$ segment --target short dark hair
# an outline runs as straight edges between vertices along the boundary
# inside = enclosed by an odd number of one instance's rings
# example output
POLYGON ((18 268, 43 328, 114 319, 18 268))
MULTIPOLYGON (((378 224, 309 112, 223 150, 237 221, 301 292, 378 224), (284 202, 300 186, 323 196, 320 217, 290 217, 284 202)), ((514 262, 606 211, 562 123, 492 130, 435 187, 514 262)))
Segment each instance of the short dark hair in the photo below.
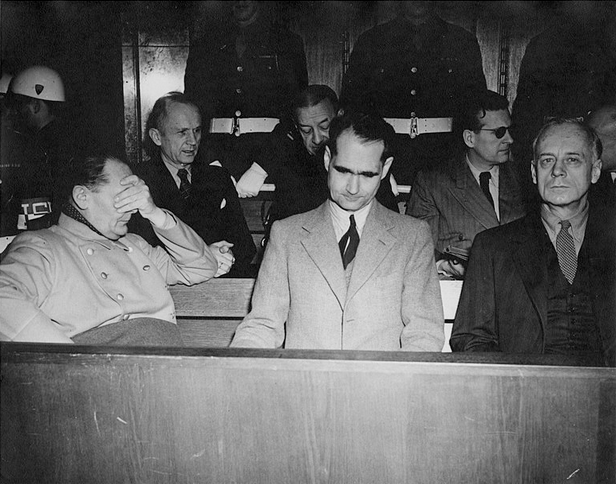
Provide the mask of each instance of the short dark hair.
POLYGON ((72 158, 69 163, 69 168, 70 188, 81 185, 95 191, 102 185, 108 183, 108 178, 104 172, 105 167, 109 161, 116 161, 130 166, 126 161, 113 154, 105 153, 99 154, 79 155, 72 158))
POLYGON ((590 147, 596 159, 600 159, 602 154, 603 149, 601 141, 595 130, 588 125, 580 118, 550 117, 545 120, 544 124, 540 129, 534 140, 532 145, 533 151, 533 163, 536 164, 537 160, 537 154, 536 150, 540 140, 544 137, 547 131, 553 127, 563 125, 572 125, 578 127, 583 132, 590 147))
POLYGON ((507 98, 491 90, 479 90, 472 93, 468 96, 462 113, 458 121, 459 127, 458 132, 462 133, 466 130, 477 132, 483 127, 482 120, 486 116, 488 111, 500 111, 509 109, 509 103, 507 98))
POLYGON ((380 161, 385 162, 392 154, 392 145, 395 134, 394 128, 381 117, 374 114, 367 114, 359 112, 350 112, 334 119, 331 124, 329 133, 330 137, 327 143, 333 158, 337 153, 337 140, 342 133, 349 130, 362 141, 366 143, 377 142, 383 142, 384 148, 380 161))
POLYGON ((161 96, 155 103, 147 118, 144 135, 143 144, 145 152, 151 157, 155 155, 160 148, 152 141, 149 135, 150 128, 159 129, 160 128, 168 115, 168 108, 171 103, 176 103, 193 106, 199 111, 198 105, 185 94, 178 91, 173 91, 161 96))
POLYGON ((337 94, 328 85, 314 84, 307 87, 295 96, 291 104, 291 115, 295 121, 297 118, 297 110, 303 108, 308 108, 314 106, 327 99, 331 102, 336 112, 338 111, 339 103, 337 94))

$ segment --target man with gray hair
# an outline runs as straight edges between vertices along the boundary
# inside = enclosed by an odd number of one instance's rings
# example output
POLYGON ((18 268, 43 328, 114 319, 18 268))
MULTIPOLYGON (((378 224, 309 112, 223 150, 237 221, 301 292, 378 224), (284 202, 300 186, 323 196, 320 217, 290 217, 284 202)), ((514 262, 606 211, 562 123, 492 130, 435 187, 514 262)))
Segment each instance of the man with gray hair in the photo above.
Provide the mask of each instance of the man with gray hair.
POLYGON ((560 119, 550 120, 541 128, 533 144, 532 178, 541 199, 540 206, 521 219, 486 231, 477 236, 473 247, 450 342, 453 351, 560 354, 575 357, 585 365, 616 365, 616 241, 613 217, 607 217, 589 202, 589 188, 600 178, 602 145, 597 134, 579 119, 560 119))

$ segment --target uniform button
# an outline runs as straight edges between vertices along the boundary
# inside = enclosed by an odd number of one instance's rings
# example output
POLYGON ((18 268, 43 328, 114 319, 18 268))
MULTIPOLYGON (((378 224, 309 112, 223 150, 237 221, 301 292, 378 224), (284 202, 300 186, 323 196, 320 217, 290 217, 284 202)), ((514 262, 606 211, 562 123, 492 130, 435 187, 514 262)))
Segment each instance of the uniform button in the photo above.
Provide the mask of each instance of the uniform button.
POLYGON ((410 91, 410 94, 414 96, 415 94, 416 96, 416 89, 415 91, 414 89, 410 91))
POLYGON ((417 72, 417 68, 416 67, 412 67, 411 70, 412 73, 416 73, 417 72))
POLYGON ((128 247, 127 251, 130 253, 134 250, 133 249, 132 247, 128 247))
POLYGON ((145 265, 143 268, 144 271, 149 271, 150 269, 150 265, 145 265))
POLYGON ((380 73, 384 73, 384 69, 382 69, 384 68, 380 69, 380 73))
POLYGON ((242 113, 240 112, 242 111, 238 110, 235 112, 235 115, 236 117, 240 117, 242 113))
POLYGON ((242 89, 238 88, 237 87, 236 92, 237 94, 241 94, 242 93, 242 89))
POLYGON ((126 321, 127 320, 131 317, 130 316, 129 314, 125 314, 122 318, 122 320, 126 321))
POLYGON ((94 250, 92 248, 88 248, 86 252, 87 252, 88 255, 92 255, 94 254, 94 250))
POLYGON ((237 71, 239 72, 243 72, 243 66, 237 66, 237 71))
POLYGON ((124 298, 123 294, 118 294, 117 297, 118 300, 122 301, 124 298))
POLYGON ((108 275, 107 273, 103 272, 102 271, 101 276, 103 279, 107 279, 108 275))

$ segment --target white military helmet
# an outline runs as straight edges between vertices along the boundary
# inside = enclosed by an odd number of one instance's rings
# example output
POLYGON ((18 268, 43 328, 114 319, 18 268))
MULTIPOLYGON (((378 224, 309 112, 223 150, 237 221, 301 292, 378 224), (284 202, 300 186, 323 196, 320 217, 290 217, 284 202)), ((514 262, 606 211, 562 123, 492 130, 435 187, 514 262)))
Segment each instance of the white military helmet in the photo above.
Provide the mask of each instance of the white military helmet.
POLYGON ((65 102, 65 95, 63 83, 58 73, 52 69, 44 66, 37 65, 28 68, 17 74, 12 81, 10 89, 12 93, 43 100, 65 102))

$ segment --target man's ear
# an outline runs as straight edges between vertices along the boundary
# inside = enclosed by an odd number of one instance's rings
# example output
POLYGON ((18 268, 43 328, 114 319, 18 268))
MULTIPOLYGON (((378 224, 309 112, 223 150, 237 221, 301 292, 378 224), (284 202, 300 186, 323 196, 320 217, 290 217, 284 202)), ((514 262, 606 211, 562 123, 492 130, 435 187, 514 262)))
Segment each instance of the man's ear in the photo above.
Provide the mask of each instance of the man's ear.
POLYGON ((89 190, 85 187, 81 185, 75 185, 72 190, 72 196, 73 200, 78 208, 82 210, 87 209, 89 200, 89 190))
POLYGON ((474 148, 475 134, 472 130, 464 130, 463 133, 463 140, 465 144, 468 148, 474 148))
POLYGON ((331 152, 329 146, 326 145, 325 147, 324 154, 324 166, 327 172, 329 172, 329 168, 331 160, 331 152))
POLYGON ((602 159, 598 159, 593 163, 592 167, 591 178, 591 183, 594 184, 598 181, 601 175, 602 163, 602 159))
POLYGON ((532 159, 530 164, 532 180, 535 185, 537 184, 537 180, 536 167, 532 159))
POLYGON ((161 146, 162 143, 160 131, 158 129, 154 128, 150 128, 148 132, 149 136, 156 146, 161 146))
POLYGON ((382 181, 387 175, 392 163, 393 163, 394 158, 393 157, 388 157, 384 163, 381 178, 382 181))

